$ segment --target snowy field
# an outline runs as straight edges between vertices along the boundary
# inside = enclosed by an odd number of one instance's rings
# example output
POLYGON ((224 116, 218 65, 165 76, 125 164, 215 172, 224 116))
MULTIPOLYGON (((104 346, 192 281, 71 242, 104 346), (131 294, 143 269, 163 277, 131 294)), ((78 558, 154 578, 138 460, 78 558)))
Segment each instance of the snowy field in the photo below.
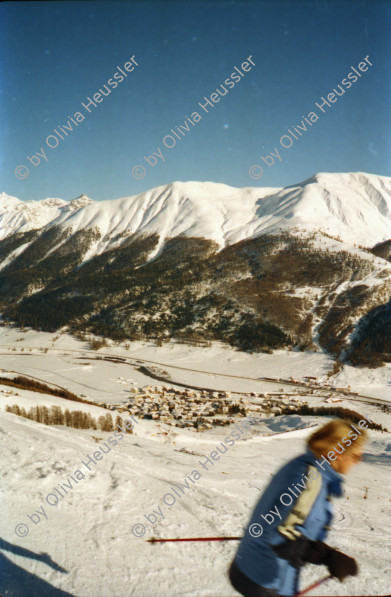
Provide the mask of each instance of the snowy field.
MULTIPOLYGON (((232 430, 227 427, 199 433, 139 419, 132 434, 123 438, 88 471, 84 463, 113 433, 46 426, 5 412, 5 405, 17 403, 26 408, 39 404, 54 404, 74 410, 84 409, 95 417, 108 413, 97 406, 80 404, 36 393, 0 385, 0 429, 2 529, 0 551, 4 579, 0 588, 1 597, 65 596, 84 597, 235 597, 229 582, 226 573, 238 542, 214 542, 151 544, 145 540, 154 537, 170 538, 185 537, 240 536, 257 499, 276 469, 302 451, 311 427, 325 419, 297 416, 265 418, 247 431, 207 471, 200 463, 232 430), (57 488, 63 495, 51 506, 45 498, 57 488), (171 488, 185 486, 179 498, 171 488), (76 470, 84 472, 76 484, 76 470), (155 510, 155 518, 145 519, 155 510)), ((139 364, 154 364, 167 372, 173 381, 235 392, 267 392, 267 384, 257 378, 313 375, 324 379, 333 362, 322 353, 277 352, 272 355, 247 355, 221 345, 203 349, 171 344, 160 348, 144 342, 103 348, 100 352, 134 359, 134 363, 117 363, 85 358, 88 345, 65 334, 57 335, 0 327, 0 375, 10 375, 13 371, 68 388, 79 395, 86 394, 90 400, 117 403, 127 399, 131 386, 160 385, 135 369, 139 364)), ((388 595, 390 582, 390 494, 391 434, 371 431, 363 462, 346 478, 344 498, 334 501, 335 519, 327 542, 357 559, 361 574, 342 583, 332 580, 310 594, 317 595, 388 595)), ((391 402, 391 366, 376 370, 345 368, 332 382, 339 386, 349 385, 358 393, 391 402)), ((340 405, 353 404, 354 409, 391 429, 391 417, 377 407, 345 399, 340 405)), ((328 573, 324 567, 308 566, 302 577, 302 588, 328 573)))

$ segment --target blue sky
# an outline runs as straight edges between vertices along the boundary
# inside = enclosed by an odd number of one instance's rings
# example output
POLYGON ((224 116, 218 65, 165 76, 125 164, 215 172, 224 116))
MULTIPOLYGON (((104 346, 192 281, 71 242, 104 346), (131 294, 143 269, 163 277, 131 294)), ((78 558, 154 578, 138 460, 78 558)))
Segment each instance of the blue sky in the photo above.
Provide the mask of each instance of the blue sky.
POLYGON ((133 194, 177 180, 215 181, 235 186, 286 186, 306 179, 320 171, 334 172, 361 171, 390 176, 390 32, 391 2, 371 0, 235 2, 183 1, 173 2, 4 2, 0 5, 1 17, 0 33, 4 49, 1 59, 2 81, 0 100, 1 152, 0 190, 24 200, 58 196, 69 200, 83 193, 98 201, 133 194), (286 149, 281 146, 280 137, 299 124, 341 80, 368 55, 372 66, 324 112, 316 108, 318 120, 286 149), (216 90, 250 55, 255 65, 206 113, 197 104, 216 90), (138 66, 89 112, 82 106, 134 55, 138 66), (268 167, 261 159, 277 147, 281 158, 268 167), (255 164, 263 166, 262 176, 256 181, 249 176, 249 167, 255 164), (144 160, 160 148, 162 156, 153 167, 144 160), (194 126, 185 118, 196 111, 203 117, 194 126), (79 111, 85 118, 76 125, 68 122, 79 111), (176 145, 169 149, 162 140, 170 134, 176 145), (42 148, 48 162, 42 156, 29 161, 42 148), (68 136, 58 128, 68 124, 68 136), (174 128, 183 125, 182 135, 174 128))

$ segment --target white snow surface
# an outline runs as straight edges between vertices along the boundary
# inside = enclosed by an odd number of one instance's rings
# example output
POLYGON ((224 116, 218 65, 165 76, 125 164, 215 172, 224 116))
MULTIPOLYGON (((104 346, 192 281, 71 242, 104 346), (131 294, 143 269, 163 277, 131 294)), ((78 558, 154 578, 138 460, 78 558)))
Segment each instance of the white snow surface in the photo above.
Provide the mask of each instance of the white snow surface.
MULTIPOLYGON (((167 238, 183 235, 190 237, 201 237, 214 240, 220 248, 263 233, 274 233, 280 230, 301 230, 310 231, 322 229, 350 244, 359 243, 367 247, 391 238, 391 178, 363 173, 320 173, 305 181, 285 188, 236 188, 223 184, 208 182, 176 182, 155 188, 138 195, 97 202, 86 200, 79 209, 64 208, 64 204, 56 205, 57 212, 49 222, 46 202, 36 202, 37 213, 42 213, 42 224, 71 227, 73 232, 90 227, 99 228, 102 238, 93 249, 98 253, 119 244, 118 235, 126 236, 137 233, 146 235, 157 233, 160 238, 159 248, 167 238)), ((21 205, 3 194, 0 204, 3 214, 3 222, 0 221, 4 236, 9 234, 17 213, 23 212, 24 205, 31 211, 31 201, 21 205)))
POLYGON ((13 233, 29 231, 42 228, 53 221, 62 213, 68 213, 88 204, 93 201, 84 194, 77 198, 69 202, 59 198, 48 198, 38 201, 29 200, 24 202, 15 197, 10 196, 3 192, 0 195, 0 241, 13 233))
MULTIPOLYGON (((226 427, 199 433, 137 418, 133 435, 128 435, 88 471, 82 463, 113 434, 97 431, 45 426, 3 411, 6 404, 18 403, 26 408, 39 404, 54 404, 74 410, 86 410, 96 417, 107 412, 99 407, 0 385, 0 427, 2 539, 0 543, 0 558, 6 558, 6 569, 13 567, 14 587, 23 582, 23 574, 29 575, 25 593, 0 592, 3 597, 33 597, 30 588, 40 579, 77 597, 233 597, 237 594, 230 585, 226 573, 237 546, 237 542, 173 543, 152 545, 144 540, 153 537, 200 537, 241 535, 257 499, 275 471, 288 460, 301 453, 310 430, 301 427, 323 423, 325 419, 297 416, 265 417, 205 471, 200 463, 232 430, 226 427), (47 503, 46 496, 69 481, 78 469, 86 475, 53 506, 47 503), (171 486, 185 483, 195 469, 203 475, 177 498, 171 486), (139 539, 130 532, 134 524, 144 524, 145 536, 139 539), (22 538, 15 534, 16 524, 28 524, 29 534, 22 538), (144 517, 160 509, 162 514, 154 526, 144 517), (43 508, 47 519, 42 514, 36 524, 27 517, 43 508), (177 500, 169 507, 162 498, 170 492, 177 500)), ((94 360, 95 352, 88 355, 88 346, 65 333, 53 334, 4 327, 0 327, 1 375, 9 376, 14 371, 64 386, 77 393, 86 392, 90 400, 125 401, 132 385, 162 385, 137 372, 137 363, 158 364, 172 375, 173 380, 240 392, 270 390, 260 376, 304 378, 308 374, 323 379, 332 364, 329 356, 318 353, 276 353, 272 355, 247 355, 216 343, 207 349, 175 345, 157 347, 149 343, 112 344, 99 353, 132 358, 135 365, 94 360)), ((327 543, 358 559, 360 575, 346 579, 343 584, 333 579, 310 595, 388 595, 390 582, 390 494, 391 434, 371 431, 363 462, 346 477, 344 498, 333 500, 335 515, 327 543)), ((345 368, 333 381, 337 386, 348 383, 372 396, 371 388, 378 385, 378 395, 390 399, 391 365, 377 370, 345 368)), ((345 400, 353 409, 390 428, 390 417, 377 406, 345 400)), ((327 574, 325 567, 306 566, 300 588, 304 588, 327 574)), ((38 597, 56 595, 43 589, 38 597)))
MULTIPOLYGON (((4 555, 18 566, 77 597, 228 597, 236 594, 229 583, 226 572, 237 546, 236 542, 151 545, 144 540, 151 537, 200 537, 241 535, 255 502, 277 468, 302 451, 310 430, 291 431, 267 437, 263 428, 250 431, 206 471, 198 462, 226 437, 220 433, 206 438, 196 433, 191 438, 181 433, 165 435, 140 420, 133 435, 125 438, 88 472, 83 463, 108 438, 108 433, 48 427, 5 413, 1 417, 0 436, 2 460, 3 539, 33 552, 25 557, 4 550, 4 555), (53 507, 46 502, 47 495, 69 480, 76 470, 82 470, 85 476, 53 507), (203 475, 179 499, 171 489, 174 484, 184 483, 194 469, 203 475), (43 552, 66 571, 62 573, 33 556, 43 552), (23 539, 15 535, 15 526, 21 523, 28 524, 31 532, 23 539), (131 531, 134 524, 144 524, 146 533, 143 538, 135 537, 131 531), (160 508, 162 515, 154 526, 144 518, 160 508), (35 524, 27 517, 43 508, 48 518, 41 516, 35 524), (182 448, 190 449, 197 454, 178 452, 182 448)), ((390 436, 371 431, 364 462, 347 477, 345 498, 334 502, 335 516, 327 542, 356 558, 360 566, 360 576, 346 580, 343 585, 333 580, 312 595, 382 595, 388 594, 391 526, 389 512, 391 444, 390 436), (368 498, 364 500, 366 486, 369 490, 368 498)), ((308 566, 303 576, 302 588, 328 573, 325 568, 308 566)), ((274 432, 278 431, 277 420, 271 419, 264 424, 275 425, 274 432)), ((303 424, 301 417, 294 417, 297 428, 303 424)))

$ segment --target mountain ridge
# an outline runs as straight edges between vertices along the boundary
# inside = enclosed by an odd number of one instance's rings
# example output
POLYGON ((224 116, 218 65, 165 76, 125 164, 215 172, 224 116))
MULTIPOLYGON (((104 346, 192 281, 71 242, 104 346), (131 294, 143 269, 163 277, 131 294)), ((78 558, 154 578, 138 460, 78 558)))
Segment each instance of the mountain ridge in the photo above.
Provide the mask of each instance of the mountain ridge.
MULTIPOLYGON (((72 229, 73 233, 83 229, 96 227, 100 231, 102 239, 97 249, 98 254, 112 247, 112 239, 122 235, 158 233, 163 240, 184 234, 189 237, 208 238, 218 243, 221 248, 262 233, 273 233, 294 228, 312 230, 322 227, 326 232, 338 235, 347 242, 371 245, 391 239, 391 178, 362 173, 331 174, 319 173, 305 181, 284 188, 254 187, 235 188, 221 183, 199 182, 176 182, 154 188, 139 194, 97 202, 83 195, 69 203, 59 199, 23 203, 28 212, 45 208, 40 227, 38 215, 36 229, 55 226, 72 229), (52 205, 49 201, 58 202, 52 205)), ((0 197, 0 227, 3 238, 15 232, 34 228, 22 227, 18 221, 16 229, 12 227, 12 210, 14 206, 2 208, 3 193, 0 197), (8 211, 8 227, 4 218, 8 211)), ((16 204, 17 212, 23 211, 23 206, 16 204)))
POLYGON ((172 337, 224 341, 243 350, 267 350, 296 347, 324 350, 338 358, 373 366, 391 358, 391 179, 363 173, 333 174, 321 173, 301 183, 281 189, 234 188, 218 183, 171 183, 134 196, 97 203, 82 195, 71 205, 61 205, 55 217, 40 228, 8 234, 0 243, 0 308, 6 320, 51 332, 65 326, 75 333, 89 332, 120 339, 153 338, 161 342, 172 337))
POLYGON ((76 210, 93 201, 83 194, 75 199, 68 201, 58 198, 46 198, 39 201, 30 200, 25 202, 15 197, 2 192, 0 195, 0 240, 18 232, 27 232, 33 230, 38 230, 53 222, 61 213, 76 210))

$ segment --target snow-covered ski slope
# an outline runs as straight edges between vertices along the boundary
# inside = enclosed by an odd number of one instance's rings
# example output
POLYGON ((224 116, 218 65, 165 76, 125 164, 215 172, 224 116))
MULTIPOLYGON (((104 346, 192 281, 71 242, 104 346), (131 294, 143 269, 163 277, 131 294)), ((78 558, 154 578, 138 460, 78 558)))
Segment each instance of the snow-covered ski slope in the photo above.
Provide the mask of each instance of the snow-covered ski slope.
MULTIPOLYGON (((123 439, 88 472, 84 464, 110 433, 48 427, 2 412, 0 427, 2 465, 3 539, 37 554, 44 552, 66 572, 57 571, 43 561, 2 551, 12 563, 77 597, 142 597, 229 596, 234 594, 226 576, 226 570, 235 550, 234 542, 151 545, 144 540, 151 537, 186 537, 240 535, 257 497, 277 467, 301 451, 309 430, 300 430, 267 437, 261 435, 267 430, 282 430, 284 426, 273 419, 248 433, 206 470, 198 462, 204 458, 196 454, 209 454, 229 431, 223 430, 205 440, 201 434, 183 434, 157 435, 153 425, 140 421, 135 427, 135 434, 123 439), (190 488, 170 506, 162 500, 168 492, 175 497, 172 486, 185 483, 195 469, 202 475, 195 483, 187 482, 190 488), (73 485, 56 506, 48 505, 44 498, 66 483, 73 485), (31 530, 26 537, 16 537, 14 528, 19 523, 27 523, 31 530), (130 532, 134 524, 145 524, 145 536, 139 539, 130 532), (158 522, 153 527, 144 517, 159 509, 158 522), (68 479, 81 469, 86 476, 76 484, 68 479), (34 512, 40 512, 35 524, 28 519, 34 512), (184 447, 197 453, 190 454, 177 451, 184 447)), ((334 580, 327 585, 327 595, 387 595, 389 585, 390 537, 390 479, 391 441, 389 435, 372 432, 365 459, 347 479, 345 498, 335 502, 335 517, 328 543, 357 558, 360 566, 360 575, 341 584, 334 580), (364 499, 367 486, 368 498, 364 499)), ((304 584, 316 580, 326 569, 310 566, 304 575, 304 584)), ((3 585, 2 595, 20 595, 12 590, 7 593, 3 585)), ((294 417, 297 428, 304 423, 300 417, 294 417)), ((10 583, 11 587, 19 584, 17 575, 10 583)), ((318 594, 326 594, 324 587, 318 594)), ((165 501, 173 503, 172 496, 165 501)))
MULTIPOLYGON (((144 540, 153 537, 240 536, 260 493, 278 467, 301 451, 310 429, 300 429, 322 420, 297 416, 266 418, 239 438, 219 460, 205 470, 200 463, 232 431, 228 426, 200 433, 139 419, 133 432, 114 445, 107 442, 112 433, 45 426, 5 412, 5 405, 17 403, 26 408, 38 404, 56 404, 68 409, 89 411, 95 418, 108 412, 98 407, 17 389, 18 397, 9 386, 0 386, 0 430, 2 530, 0 552, 5 578, 0 586, 1 597, 59 597, 65 594, 82 597, 232 597, 236 594, 229 584, 226 572, 236 548, 235 542, 151 545, 144 540), (83 464, 105 441, 112 448, 89 470, 83 464), (57 489, 63 494, 56 505, 47 504, 46 497, 57 489), (135 524, 145 525, 145 536, 137 538, 131 531, 135 524), (17 525, 29 525, 29 534, 23 537, 14 532, 17 525), (163 499, 168 492, 176 499, 170 507, 163 499), (83 470, 84 478, 77 480, 76 470, 83 470), (157 522, 145 519, 154 511, 157 522), (202 475, 195 482, 194 470, 202 475), (27 517, 35 513, 34 522, 27 517), (173 492, 174 485, 181 497, 173 492)), ((346 479, 345 497, 334 501, 335 519, 327 542, 358 559, 361 574, 342 583, 332 580, 312 595, 387 595, 389 584, 390 490, 391 434, 371 432, 364 460, 346 479)), ((120 402, 133 383, 147 383, 135 367, 118 363, 72 358, 61 349, 86 349, 86 345, 68 336, 5 328, 0 328, 1 366, 8 371, 20 371, 86 394, 90 400, 100 401, 107 390, 107 401, 120 402), (50 351, 54 345, 60 352, 50 351)), ((244 385, 246 391, 260 391, 260 381, 246 381, 245 377, 294 375, 299 378, 312 373, 321 378, 331 366, 327 356, 319 354, 263 355, 244 355, 217 345, 207 349, 171 345, 160 348, 146 343, 131 344, 129 350, 113 344, 103 352, 166 364, 168 372, 191 384, 198 376, 195 370, 206 371, 203 379, 217 388, 244 385), (244 379, 221 378, 219 374, 235 372, 244 379)), ((336 384, 355 383, 370 394, 371 379, 385 398, 390 386, 388 365, 380 370, 343 370, 336 384)), ((390 428, 389 417, 374 406, 352 403, 353 409, 390 428)), ((303 573, 303 587, 327 573, 325 568, 310 566, 303 573)))

